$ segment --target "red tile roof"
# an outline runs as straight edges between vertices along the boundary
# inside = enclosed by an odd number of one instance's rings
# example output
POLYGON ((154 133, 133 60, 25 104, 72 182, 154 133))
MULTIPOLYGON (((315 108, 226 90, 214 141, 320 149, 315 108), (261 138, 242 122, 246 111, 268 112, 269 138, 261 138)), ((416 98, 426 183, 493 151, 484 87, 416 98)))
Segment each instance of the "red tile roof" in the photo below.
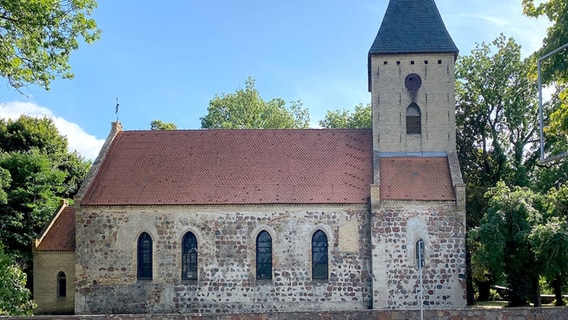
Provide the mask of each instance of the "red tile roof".
POLYGON ((370 130, 334 130, 322 129, 288 130, 216 130, 134 131, 123 131, 118 133, 109 149, 105 159, 82 200, 80 205, 141 205, 164 204, 241 204, 296 203, 367 203, 372 182, 372 135, 370 130))
POLYGON ((59 213, 61 214, 55 216, 53 221, 44 231, 41 241, 35 250, 42 251, 75 251, 75 208, 67 206, 59 213))
POLYGON ((386 200, 435 200, 442 201, 451 200, 456 201, 447 158, 443 157, 384 157, 380 159, 380 198, 386 200))

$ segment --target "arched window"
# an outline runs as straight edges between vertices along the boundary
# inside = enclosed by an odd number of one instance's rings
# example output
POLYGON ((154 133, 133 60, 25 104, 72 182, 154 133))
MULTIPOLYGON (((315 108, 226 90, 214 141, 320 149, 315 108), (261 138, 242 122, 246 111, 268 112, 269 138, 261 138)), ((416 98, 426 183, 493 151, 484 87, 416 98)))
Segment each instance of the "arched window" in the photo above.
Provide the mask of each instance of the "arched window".
POLYGON ((57 297, 63 298, 66 297, 66 276, 64 272, 59 272, 57 275, 57 297))
POLYGON ((139 236, 137 249, 138 253, 138 259, 137 278, 141 280, 152 280, 152 240, 149 234, 145 232, 139 236))
POLYGON ((256 241, 256 279, 272 279, 272 239, 270 235, 267 231, 263 231, 258 234, 256 241))
POLYGON ((419 269, 423 269, 425 265, 425 248, 424 241, 421 239, 416 242, 416 258, 417 268, 419 269))
POLYGON ((192 232, 187 232, 182 241, 182 280, 197 280, 198 252, 198 245, 197 240, 195 236, 192 232))
POLYGON ((323 231, 319 230, 314 233, 312 240, 312 279, 328 279, 328 243, 326 234, 323 231))
POLYGON ((419 107, 416 103, 412 102, 407 108, 406 113, 406 128, 407 134, 421 134, 421 112, 419 107))

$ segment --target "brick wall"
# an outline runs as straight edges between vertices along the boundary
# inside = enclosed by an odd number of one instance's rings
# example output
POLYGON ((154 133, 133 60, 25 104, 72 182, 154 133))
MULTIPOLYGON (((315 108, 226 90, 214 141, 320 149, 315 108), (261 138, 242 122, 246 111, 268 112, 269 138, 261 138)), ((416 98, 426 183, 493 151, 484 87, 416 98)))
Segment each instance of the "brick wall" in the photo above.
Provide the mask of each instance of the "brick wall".
POLYGON ((74 307, 74 298, 75 286, 74 282, 75 270, 75 257, 74 252, 54 251, 34 251, 33 268, 35 275, 42 275, 34 277, 33 300, 37 303, 38 307, 35 312, 39 314, 60 313, 73 313, 74 307), (57 276, 59 272, 64 272, 67 278, 66 297, 57 297, 57 276))
POLYGON ((370 246, 369 209, 366 205, 272 206, 265 206, 153 207, 87 207, 77 212, 76 314, 122 313, 213 313, 275 311, 368 309, 371 305, 370 246), (316 230, 321 230, 327 234, 329 250, 329 280, 311 280, 311 237, 316 230), (263 230, 270 232, 273 244, 273 278, 269 280, 257 280, 255 274, 256 235, 263 230), (193 232, 198 240, 199 256, 198 277, 197 281, 181 280, 181 240, 187 231, 193 232), (136 273, 137 255, 137 238, 144 231, 153 237, 153 280, 137 280, 136 273))
POLYGON ((373 134, 373 149, 382 152, 437 152, 451 150, 455 150, 455 138, 454 57, 452 53, 447 54, 373 55, 371 59, 370 74, 372 78, 373 134), (406 109, 413 100, 419 106, 421 113, 422 135, 406 135, 406 109), (405 86, 405 79, 407 75, 415 72, 422 78, 422 84, 414 98, 405 86))

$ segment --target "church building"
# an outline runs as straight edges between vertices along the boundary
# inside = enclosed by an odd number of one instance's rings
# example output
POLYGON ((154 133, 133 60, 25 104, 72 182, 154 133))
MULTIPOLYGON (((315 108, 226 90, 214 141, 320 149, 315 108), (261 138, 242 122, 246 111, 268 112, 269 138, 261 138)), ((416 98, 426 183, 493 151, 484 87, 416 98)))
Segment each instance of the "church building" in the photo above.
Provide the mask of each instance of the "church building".
POLYGON ((34 296, 40 313, 112 314, 161 313, 230 313, 378 309, 461 308, 466 306, 465 189, 456 154, 454 66, 458 53, 433 0, 391 0, 368 55, 368 81, 372 102, 372 129, 302 129, 127 131, 116 121, 71 207, 65 202, 34 244, 34 296))

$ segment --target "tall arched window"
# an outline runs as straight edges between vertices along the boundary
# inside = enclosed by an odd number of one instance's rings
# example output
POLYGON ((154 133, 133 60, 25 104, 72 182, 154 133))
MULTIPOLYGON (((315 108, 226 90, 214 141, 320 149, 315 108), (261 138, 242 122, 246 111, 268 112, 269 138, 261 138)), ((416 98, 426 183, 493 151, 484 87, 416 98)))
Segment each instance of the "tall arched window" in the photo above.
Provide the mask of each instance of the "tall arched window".
POLYGON ((198 252, 198 245, 197 240, 195 236, 192 232, 187 232, 182 241, 182 280, 197 280, 198 252))
POLYGON ((312 240, 312 279, 328 279, 328 243, 326 234, 323 231, 319 230, 314 233, 312 240))
POLYGON ((419 269, 423 269, 425 265, 425 248, 424 241, 421 239, 419 239, 416 243, 416 258, 417 268, 419 269))
POLYGON ((258 235, 256 241, 256 279, 272 279, 272 239, 270 235, 267 231, 261 231, 258 235))
POLYGON ((421 134, 421 112, 419 107, 416 103, 412 102, 407 108, 406 113, 406 128, 407 134, 421 134))
POLYGON ((144 232, 139 236, 137 249, 138 253, 138 259, 137 278, 141 280, 152 280, 152 239, 148 233, 144 232))
POLYGON ((57 274, 57 297, 63 298, 66 297, 66 285, 67 283, 66 278, 66 274, 62 271, 57 274))

